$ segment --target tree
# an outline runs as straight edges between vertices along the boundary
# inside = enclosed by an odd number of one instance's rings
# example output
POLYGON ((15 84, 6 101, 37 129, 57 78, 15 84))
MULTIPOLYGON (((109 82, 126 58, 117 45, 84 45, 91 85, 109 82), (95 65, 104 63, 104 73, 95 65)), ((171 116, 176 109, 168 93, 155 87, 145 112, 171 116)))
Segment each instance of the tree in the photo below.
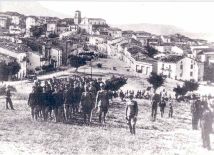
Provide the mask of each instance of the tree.
POLYGON ((184 88, 185 86, 186 90, 191 92, 197 90, 199 86, 200 85, 196 82, 192 81, 185 81, 184 84, 184 88))
POLYGON ((42 66, 42 70, 46 71, 44 72, 49 72, 54 70, 54 65, 52 64, 47 64, 49 65, 44 65, 42 66))
POLYGON ((187 89, 186 88, 182 86, 182 87, 178 85, 177 86, 177 87, 172 90, 175 92, 176 101, 177 100, 179 96, 183 96, 186 95, 187 91, 187 89))
POLYGON ((153 58, 154 55, 158 53, 158 51, 154 48, 148 45, 145 47, 148 53, 146 54, 150 57, 153 58))
POLYGON ((147 80, 153 87, 155 93, 157 89, 158 88, 164 84, 165 78, 164 79, 163 75, 159 75, 156 73, 152 72, 150 76, 147 80))
POLYGON ((191 81, 185 81, 183 86, 181 87, 182 86, 178 86, 172 90, 175 92, 176 99, 178 100, 179 95, 180 96, 184 97, 189 90, 191 92, 198 89, 199 85, 197 82, 191 81))
POLYGON ((113 91, 115 91, 119 90, 122 86, 126 84, 127 80, 126 78, 122 77, 116 77, 114 76, 110 79, 106 80, 105 84, 106 83, 105 89, 113 91))
POLYGON ((21 68, 19 63, 15 60, 11 62, 10 61, 7 65, 5 62, 1 62, 0 65, 0 80, 5 81, 9 80, 8 79, 9 77, 9 79, 13 76, 18 73, 21 68))
POLYGON ((16 61, 9 62, 8 65, 9 70, 12 75, 14 75, 18 73, 21 68, 20 64, 15 60, 16 61))
POLYGON ((0 80, 3 81, 7 81, 8 79, 9 72, 7 64, 3 61, 4 62, 0 62, 0 80))
POLYGON ((81 56, 71 55, 67 58, 69 58, 69 61, 71 66, 76 68, 76 72, 77 71, 79 67, 85 65, 86 63, 86 59, 83 57, 81 56))
POLYGON ((55 38, 59 37, 59 35, 54 33, 51 33, 47 36, 50 38, 55 38))
POLYGON ((44 35, 45 29, 43 25, 41 26, 34 26, 30 28, 30 30, 32 33, 34 37, 39 38, 43 33, 44 35))

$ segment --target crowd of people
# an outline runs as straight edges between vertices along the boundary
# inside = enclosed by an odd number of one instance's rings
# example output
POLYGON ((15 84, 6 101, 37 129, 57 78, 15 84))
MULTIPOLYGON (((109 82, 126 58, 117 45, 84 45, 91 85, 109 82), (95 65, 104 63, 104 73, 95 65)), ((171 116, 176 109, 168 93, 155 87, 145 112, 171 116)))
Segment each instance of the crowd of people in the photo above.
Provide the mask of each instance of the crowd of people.
MULTIPOLYGON (((131 134, 135 134, 135 126, 137 121, 138 111, 138 104, 136 99, 146 99, 150 100, 151 104, 151 116, 153 121, 156 121, 158 106, 160 110, 160 116, 163 117, 164 116, 165 108, 167 105, 169 110, 168 115, 169 119, 173 117, 173 105, 175 100, 170 97, 165 90, 158 93, 156 91, 155 93, 149 89, 143 90, 139 90, 136 92, 133 90, 122 91, 122 90, 117 91, 113 91, 106 89, 106 83, 100 78, 96 79, 74 76, 75 77, 56 79, 58 78, 53 78, 48 80, 40 81, 36 81, 33 87, 32 91, 29 96, 28 103, 31 109, 32 118, 37 120, 40 117, 46 121, 50 118, 52 118, 52 112, 54 112, 54 117, 56 122, 67 122, 71 121, 74 117, 80 113, 83 114, 84 123, 89 124, 92 122, 92 116, 96 110, 96 116, 98 113, 98 120, 100 124, 105 124, 106 119, 106 115, 108 111, 110 105, 110 101, 114 96, 114 98, 119 97, 121 101, 126 103, 126 111, 125 115, 131 134)), ((214 107, 211 106, 210 102, 211 102, 210 98, 205 96, 199 97, 194 94, 193 93, 189 101, 190 101, 191 105, 192 121, 192 129, 197 131, 200 122, 201 131, 203 146, 208 149, 211 149, 210 142, 210 133, 212 133, 213 111, 214 107)), ((6 98, 6 107, 8 110, 8 103, 12 109, 14 109, 11 99, 11 95, 9 89, 7 89, 6 98)))
POLYGON ((113 96, 112 92, 105 89, 105 82, 103 82, 101 78, 97 79, 83 78, 75 76, 75 77, 68 78, 62 79, 58 79, 54 78, 49 80, 46 80, 42 83, 38 80, 33 87, 33 91, 29 97, 28 103, 31 108, 31 111, 33 119, 38 119, 41 115, 45 121, 46 121, 51 114, 51 111, 54 111, 55 118, 56 122, 62 121, 64 122, 68 122, 71 120, 72 116, 76 114, 81 111, 84 115, 84 122, 91 123, 92 111, 93 109, 97 109, 99 116, 99 122, 105 123, 105 119, 109 106, 109 99, 113 96))

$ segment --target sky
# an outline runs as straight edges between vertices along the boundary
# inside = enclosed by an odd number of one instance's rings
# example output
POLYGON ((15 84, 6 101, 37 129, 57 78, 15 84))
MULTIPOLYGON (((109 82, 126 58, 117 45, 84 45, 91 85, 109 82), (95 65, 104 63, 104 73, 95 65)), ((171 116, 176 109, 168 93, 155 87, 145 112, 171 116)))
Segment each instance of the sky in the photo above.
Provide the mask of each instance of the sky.
POLYGON ((77 2, 79 1, 35 1, 27 1, 15 2, 17 1, 10 2, 2 1, 0 4, 0 11, 17 11, 25 14, 44 15, 49 15, 63 17, 73 17, 75 10, 80 10, 82 13, 82 17, 91 17, 102 18, 106 19, 107 23, 112 25, 125 24, 132 24, 147 23, 156 24, 173 25, 186 30, 190 32, 205 33, 210 33, 214 34, 214 22, 212 18, 214 14, 214 2, 135 2, 99 2, 93 1, 89 2, 83 1, 77 2))

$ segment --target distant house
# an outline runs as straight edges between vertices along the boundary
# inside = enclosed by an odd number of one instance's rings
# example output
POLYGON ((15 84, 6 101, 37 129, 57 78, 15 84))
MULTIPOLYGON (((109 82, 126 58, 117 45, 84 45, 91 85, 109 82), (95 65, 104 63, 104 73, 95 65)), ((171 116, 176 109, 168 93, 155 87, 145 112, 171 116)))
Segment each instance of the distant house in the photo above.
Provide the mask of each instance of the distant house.
POLYGON ((129 38, 133 38, 134 36, 136 40, 136 36, 134 31, 129 30, 127 31, 122 31, 122 37, 129 38))
POLYGON ((52 33, 53 34, 57 33, 57 24, 52 22, 51 23, 47 23, 47 27, 46 32, 47 35, 52 33))
POLYGON ((25 29, 22 29, 20 26, 16 25, 10 25, 9 28, 9 34, 21 34, 25 33, 25 29))
POLYGON ((206 49, 200 50, 202 51, 198 53, 197 58, 202 62, 204 62, 210 64, 214 64, 214 48, 210 48, 206 49))
POLYGON ((184 54, 184 50, 180 47, 175 45, 176 46, 172 46, 171 49, 171 53, 174 54, 179 55, 183 55, 184 54))
POLYGON ((122 30, 118 28, 108 28, 108 32, 110 36, 114 39, 117 38, 121 38, 122 36, 122 30))
POLYGON ((92 45, 96 45, 100 44, 107 43, 107 37, 100 35, 92 35, 90 36, 89 37, 89 44, 92 45))
POLYGON ((21 21, 20 16, 12 15, 11 18, 11 20, 12 18, 11 23, 15 25, 19 25, 20 23, 20 19, 21 21))
POLYGON ((28 61, 27 66, 27 70, 29 71, 33 71, 34 73, 37 68, 41 68, 45 63, 46 62, 43 58, 43 55, 38 52, 31 52, 31 51, 27 53, 28 61))
POLYGON ((62 50, 58 48, 54 47, 52 49, 51 47, 50 53, 51 61, 52 61, 55 68, 60 67, 62 64, 62 50))
POLYGON ((205 45, 197 45, 193 46, 190 46, 190 48, 195 58, 197 56, 198 54, 199 53, 204 50, 209 49, 209 46, 205 45))
POLYGON ((31 36, 31 32, 30 29, 34 26, 38 26, 39 25, 38 20, 38 18, 34 16, 28 16, 26 19, 26 36, 31 36))
POLYGON ((149 33, 144 31, 137 31, 136 33, 135 31, 136 40, 140 41, 142 44, 142 45, 146 46, 148 43, 148 41, 151 37, 152 39, 152 34, 149 33))
MULTIPOLYGON (((88 18, 88 20, 89 24, 94 25, 106 25, 106 21, 104 19, 100 18, 88 18)), ((85 18, 84 17, 84 19, 85 19, 85 18)))
POLYGON ((179 80, 192 80, 199 81, 203 80, 203 72, 198 72, 200 71, 198 70, 203 71, 203 63, 201 63, 195 60, 188 57, 181 56, 175 55, 170 55, 163 58, 162 57, 159 61, 158 59, 155 69, 155 72, 157 72, 157 74, 160 74, 164 75, 169 78, 179 80))
POLYGON ((4 16, 0 16, 0 28, 6 29, 8 26, 9 19, 8 18, 4 16))
POLYGON ((171 43, 171 39, 170 36, 162 35, 161 36, 161 42, 164 43, 171 43))
POLYGON ((171 53, 172 47, 172 46, 167 44, 165 45, 154 45, 153 47, 161 53, 171 53))

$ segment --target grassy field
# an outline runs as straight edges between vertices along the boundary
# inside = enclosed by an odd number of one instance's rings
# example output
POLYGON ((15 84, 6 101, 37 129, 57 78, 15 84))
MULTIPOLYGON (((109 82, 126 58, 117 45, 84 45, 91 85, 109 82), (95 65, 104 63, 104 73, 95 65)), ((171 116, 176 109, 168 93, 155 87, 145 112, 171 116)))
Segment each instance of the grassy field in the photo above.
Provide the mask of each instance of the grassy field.
MULTIPOLYGON (((91 126, 81 125, 81 119, 74 120, 71 124, 56 123, 53 121, 43 122, 42 120, 34 121, 31 119, 30 110, 27 105, 26 100, 14 99, 15 111, 5 110, 4 100, 0 99, 0 154, 175 154, 213 154, 214 151, 207 151, 201 147, 200 131, 191 131, 191 118, 189 109, 189 105, 184 103, 176 104, 174 108, 175 112, 174 117, 170 119, 167 117, 168 109, 166 111, 164 118, 160 118, 159 112, 157 122, 152 122, 150 116, 150 103, 145 100, 138 100, 139 104, 139 115, 137 125, 137 134, 134 136, 130 134, 124 117, 125 111, 125 103, 115 99, 113 101, 107 117, 107 122, 106 126, 100 126, 97 122, 97 116, 94 116, 93 122, 91 126)), ((214 146, 214 135, 211 136, 212 145, 214 146)))
MULTIPOLYGON (((27 104, 27 98, 31 90, 33 84, 26 82, 12 82, 8 84, 15 86, 18 92, 13 97, 15 111, 5 110, 5 102, 4 98, 0 97, 0 154, 23 155, 36 154, 40 155, 47 154, 69 154, 101 154, 108 155, 121 154, 127 154, 151 155, 149 154, 184 155, 188 154, 197 155, 195 154, 203 155, 214 154, 214 150, 208 151, 202 148, 200 133, 200 131, 193 131, 191 128, 191 121, 190 106, 186 103, 174 103, 174 118, 167 118, 168 110, 167 106, 164 118, 160 118, 160 114, 158 110, 157 122, 152 122, 150 117, 151 107, 150 103, 146 100, 137 100, 139 104, 139 115, 136 128, 137 134, 134 136, 129 133, 125 118, 125 102, 121 102, 117 99, 114 99, 111 105, 107 118, 107 122, 106 126, 100 126, 97 122, 97 116, 94 116, 92 126, 81 125, 82 117, 78 115, 78 119, 74 119, 70 124, 56 123, 52 120, 45 122, 41 120, 35 121, 31 120, 30 110, 27 104)), ((146 88, 146 77, 140 77, 132 72, 127 72, 125 64, 119 61, 108 59, 98 60, 103 63, 103 68, 99 69, 93 66, 93 74, 97 76, 102 76, 105 78, 114 74, 124 75, 129 78, 127 83, 122 90, 131 89, 137 90, 146 88), (117 66, 117 71, 112 70, 112 66, 117 66)), ((65 72, 42 76, 41 79, 49 78, 55 76, 68 75, 73 74, 71 70, 65 72)), ((90 66, 80 67, 78 72, 90 74, 90 66)), ((166 83, 167 90, 172 90, 174 83, 170 81, 166 83)), ((211 135, 211 145, 214 149, 214 135, 211 135)), ((95 66, 97 62, 93 64, 95 66)))

